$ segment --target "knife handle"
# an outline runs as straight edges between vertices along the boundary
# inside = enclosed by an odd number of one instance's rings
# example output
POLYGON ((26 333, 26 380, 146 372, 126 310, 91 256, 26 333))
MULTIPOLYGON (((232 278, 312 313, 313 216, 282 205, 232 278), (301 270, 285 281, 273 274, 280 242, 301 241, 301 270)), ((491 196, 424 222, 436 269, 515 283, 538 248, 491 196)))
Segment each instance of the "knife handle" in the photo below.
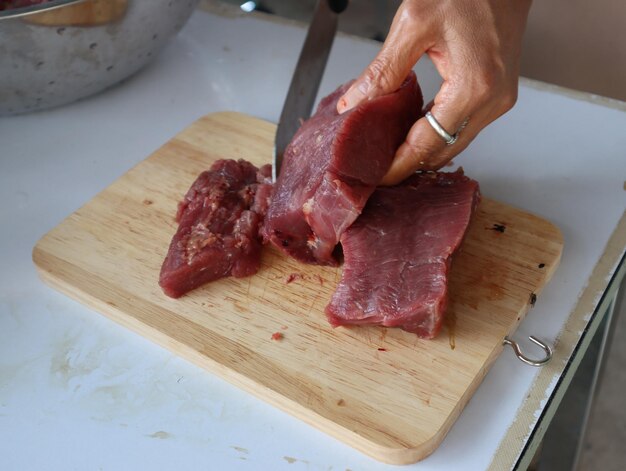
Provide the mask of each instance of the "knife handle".
POLYGON ((349 1, 350 0, 327 0, 329 6, 332 11, 338 14, 342 12, 347 8, 349 1))

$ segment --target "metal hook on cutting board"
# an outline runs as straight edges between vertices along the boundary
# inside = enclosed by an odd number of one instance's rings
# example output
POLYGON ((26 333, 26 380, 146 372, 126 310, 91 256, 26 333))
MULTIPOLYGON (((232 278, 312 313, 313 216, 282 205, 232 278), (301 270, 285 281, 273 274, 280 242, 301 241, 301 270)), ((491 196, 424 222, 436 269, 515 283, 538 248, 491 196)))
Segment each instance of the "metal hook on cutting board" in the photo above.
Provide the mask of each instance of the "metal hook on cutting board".
POLYGON ((533 336, 529 336, 529 340, 539 346, 545 351, 546 355, 544 358, 536 360, 531 359, 524 355, 521 350, 517 342, 508 338, 508 336, 503 339, 503 345, 510 345, 513 349, 515 354, 519 360, 528 365, 537 367, 542 366, 548 363, 551 359, 553 355, 553 351, 552 347, 542 342, 533 336))

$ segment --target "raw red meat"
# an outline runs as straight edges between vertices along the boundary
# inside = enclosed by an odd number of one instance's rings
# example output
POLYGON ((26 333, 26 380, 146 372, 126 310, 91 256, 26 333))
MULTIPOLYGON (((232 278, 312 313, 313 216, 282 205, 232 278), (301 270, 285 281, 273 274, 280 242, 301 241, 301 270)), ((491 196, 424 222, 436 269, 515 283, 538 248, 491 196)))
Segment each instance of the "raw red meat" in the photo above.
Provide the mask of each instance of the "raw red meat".
POLYGON ((276 332, 272 334, 271 339, 277 341, 279 341, 283 339, 284 338, 284 334, 280 332, 276 332))
POLYGON ((414 333, 423 338, 434 338, 440 329, 447 303, 447 276, 453 254, 460 245, 480 198, 478 182, 467 178, 461 170, 453 173, 425 173, 414 175, 398 186, 377 189, 369 200, 361 216, 344 233, 341 240, 345 260, 341 280, 325 311, 332 326, 351 324, 373 324, 401 328, 414 333))
POLYGON ((176 219, 179 224, 161 269, 159 283, 166 295, 176 298, 203 284, 226 276, 243 277, 255 274, 258 270, 260 263, 261 245, 258 230, 267 209, 271 195, 271 165, 266 165, 258 169, 250 163, 243 160, 219 160, 197 178, 178 207, 176 219))
POLYGON ((0 10, 7 10, 17 8, 22 8, 39 4, 46 3, 51 0, 0 0, 0 10))
POLYGON ((302 262, 326 265, 338 265, 333 251, 345 229, 359 216, 367 200, 388 169, 395 153, 412 125, 421 115, 423 100, 415 75, 411 73, 399 90, 394 93, 368 101, 339 116, 336 110, 337 101, 347 89, 350 83, 344 85, 322 100, 315 114, 301 126, 286 150, 281 170, 262 231, 265 238, 279 248, 302 262))

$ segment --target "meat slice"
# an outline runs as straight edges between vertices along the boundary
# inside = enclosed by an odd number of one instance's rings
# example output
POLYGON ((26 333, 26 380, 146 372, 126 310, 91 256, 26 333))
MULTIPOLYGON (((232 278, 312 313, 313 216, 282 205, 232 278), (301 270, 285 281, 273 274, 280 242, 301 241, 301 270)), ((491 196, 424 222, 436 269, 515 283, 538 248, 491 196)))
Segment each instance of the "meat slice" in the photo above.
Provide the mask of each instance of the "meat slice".
POLYGON ((341 241, 345 260, 341 280, 326 309, 327 316, 333 326, 352 324, 373 324, 401 328, 424 338, 434 338, 440 329, 447 303, 447 277, 452 255, 460 245, 480 197, 478 183, 464 175, 462 170, 452 173, 428 173, 416 174, 398 186, 377 189, 368 202, 362 214, 342 236, 341 241))
POLYGON ((315 114, 302 125, 285 151, 283 163, 262 232, 265 238, 288 254, 303 262, 325 265, 338 265, 333 251, 345 229, 359 216, 367 200, 388 169, 395 153, 412 125, 421 115, 423 100, 415 75, 411 73, 400 88, 392 94, 368 101, 339 116, 336 110, 337 101, 349 87, 349 82, 322 100, 315 114))
POLYGON ((0 0, 0 11, 27 7, 40 4, 48 2, 52 0, 0 0))
POLYGON ((226 276, 243 277, 255 274, 260 267, 261 242, 258 232, 271 198, 271 165, 266 165, 258 169, 246 160, 219 160, 197 178, 179 205, 176 217, 179 226, 171 242, 168 253, 161 268, 159 283, 166 295, 176 298, 203 284, 226 276))

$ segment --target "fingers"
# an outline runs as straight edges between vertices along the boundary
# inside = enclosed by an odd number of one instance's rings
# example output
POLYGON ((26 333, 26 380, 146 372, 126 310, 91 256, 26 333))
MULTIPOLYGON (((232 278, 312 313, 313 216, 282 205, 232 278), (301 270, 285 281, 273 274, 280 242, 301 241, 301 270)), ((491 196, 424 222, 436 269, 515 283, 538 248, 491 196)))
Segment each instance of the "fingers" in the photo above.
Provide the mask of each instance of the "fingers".
POLYGON ((443 138, 435 131, 425 118, 420 118, 409 131, 405 141, 398 150, 390 168, 380 184, 393 185, 399 183, 417 170, 438 170, 467 147, 482 129, 513 107, 517 97, 517 80, 511 80, 494 82, 483 78, 475 79, 469 77, 464 80, 453 79, 446 80, 436 97, 430 111, 445 130, 450 134, 456 134, 465 120, 469 118, 467 126, 459 132, 457 141, 448 146, 443 138))
POLYGON ((434 134, 434 132, 425 118, 421 118, 414 126, 406 141, 398 151, 389 170, 383 179, 380 185, 396 185, 418 170, 436 170, 442 167, 459 153, 464 150, 487 124, 484 117, 480 115, 471 117, 466 127, 459 132, 457 140, 452 145, 448 145, 436 134, 438 141, 432 146, 437 148, 431 151, 420 142, 420 136, 434 134), (428 157, 419 157, 419 155, 427 155, 428 157))
MULTIPOLYGON (((417 170, 433 169, 439 162, 435 157, 450 149, 461 152, 459 140, 449 147, 442 137, 435 131, 425 117, 418 120, 410 130, 404 142, 397 151, 395 157, 389 170, 382 182, 383 185, 392 185, 398 183, 417 170)), ((430 111, 443 128, 451 135, 455 134, 469 117, 468 126, 459 135, 465 138, 475 128, 479 118, 477 115, 480 105, 472 96, 469 90, 457 81, 453 80, 446 80, 443 84, 435 99, 430 111)))
POLYGON ((353 108, 363 101, 390 93, 398 89, 418 60, 432 44, 429 40, 432 35, 427 23, 419 20, 423 13, 417 14, 412 2, 404 2, 395 16, 389 33, 379 53, 343 96, 338 101, 337 110, 340 114, 353 108))
POLYGON ((395 17, 388 36, 379 54, 338 101, 337 110, 340 114, 362 102, 395 91, 421 56, 427 52, 443 80, 443 84, 435 98, 431 112, 443 128, 450 134, 455 134, 463 122, 469 117, 469 123, 454 144, 448 145, 424 117, 414 124, 397 153, 389 171, 383 180, 382 184, 396 184, 418 169, 437 170, 464 149, 482 129, 513 106, 517 95, 517 78, 519 74, 519 46, 530 1, 513 3, 493 1, 473 2, 448 2, 420 0, 404 0, 395 17))
POLYGON ((442 167, 461 152, 466 149, 469 145, 483 129, 509 110, 514 106, 515 98, 508 98, 500 96, 494 98, 493 102, 478 111, 472 120, 472 124, 467 126, 460 132, 457 140, 453 145, 447 146, 439 153, 434 155, 429 159, 424 167, 424 170, 436 170, 442 167))

